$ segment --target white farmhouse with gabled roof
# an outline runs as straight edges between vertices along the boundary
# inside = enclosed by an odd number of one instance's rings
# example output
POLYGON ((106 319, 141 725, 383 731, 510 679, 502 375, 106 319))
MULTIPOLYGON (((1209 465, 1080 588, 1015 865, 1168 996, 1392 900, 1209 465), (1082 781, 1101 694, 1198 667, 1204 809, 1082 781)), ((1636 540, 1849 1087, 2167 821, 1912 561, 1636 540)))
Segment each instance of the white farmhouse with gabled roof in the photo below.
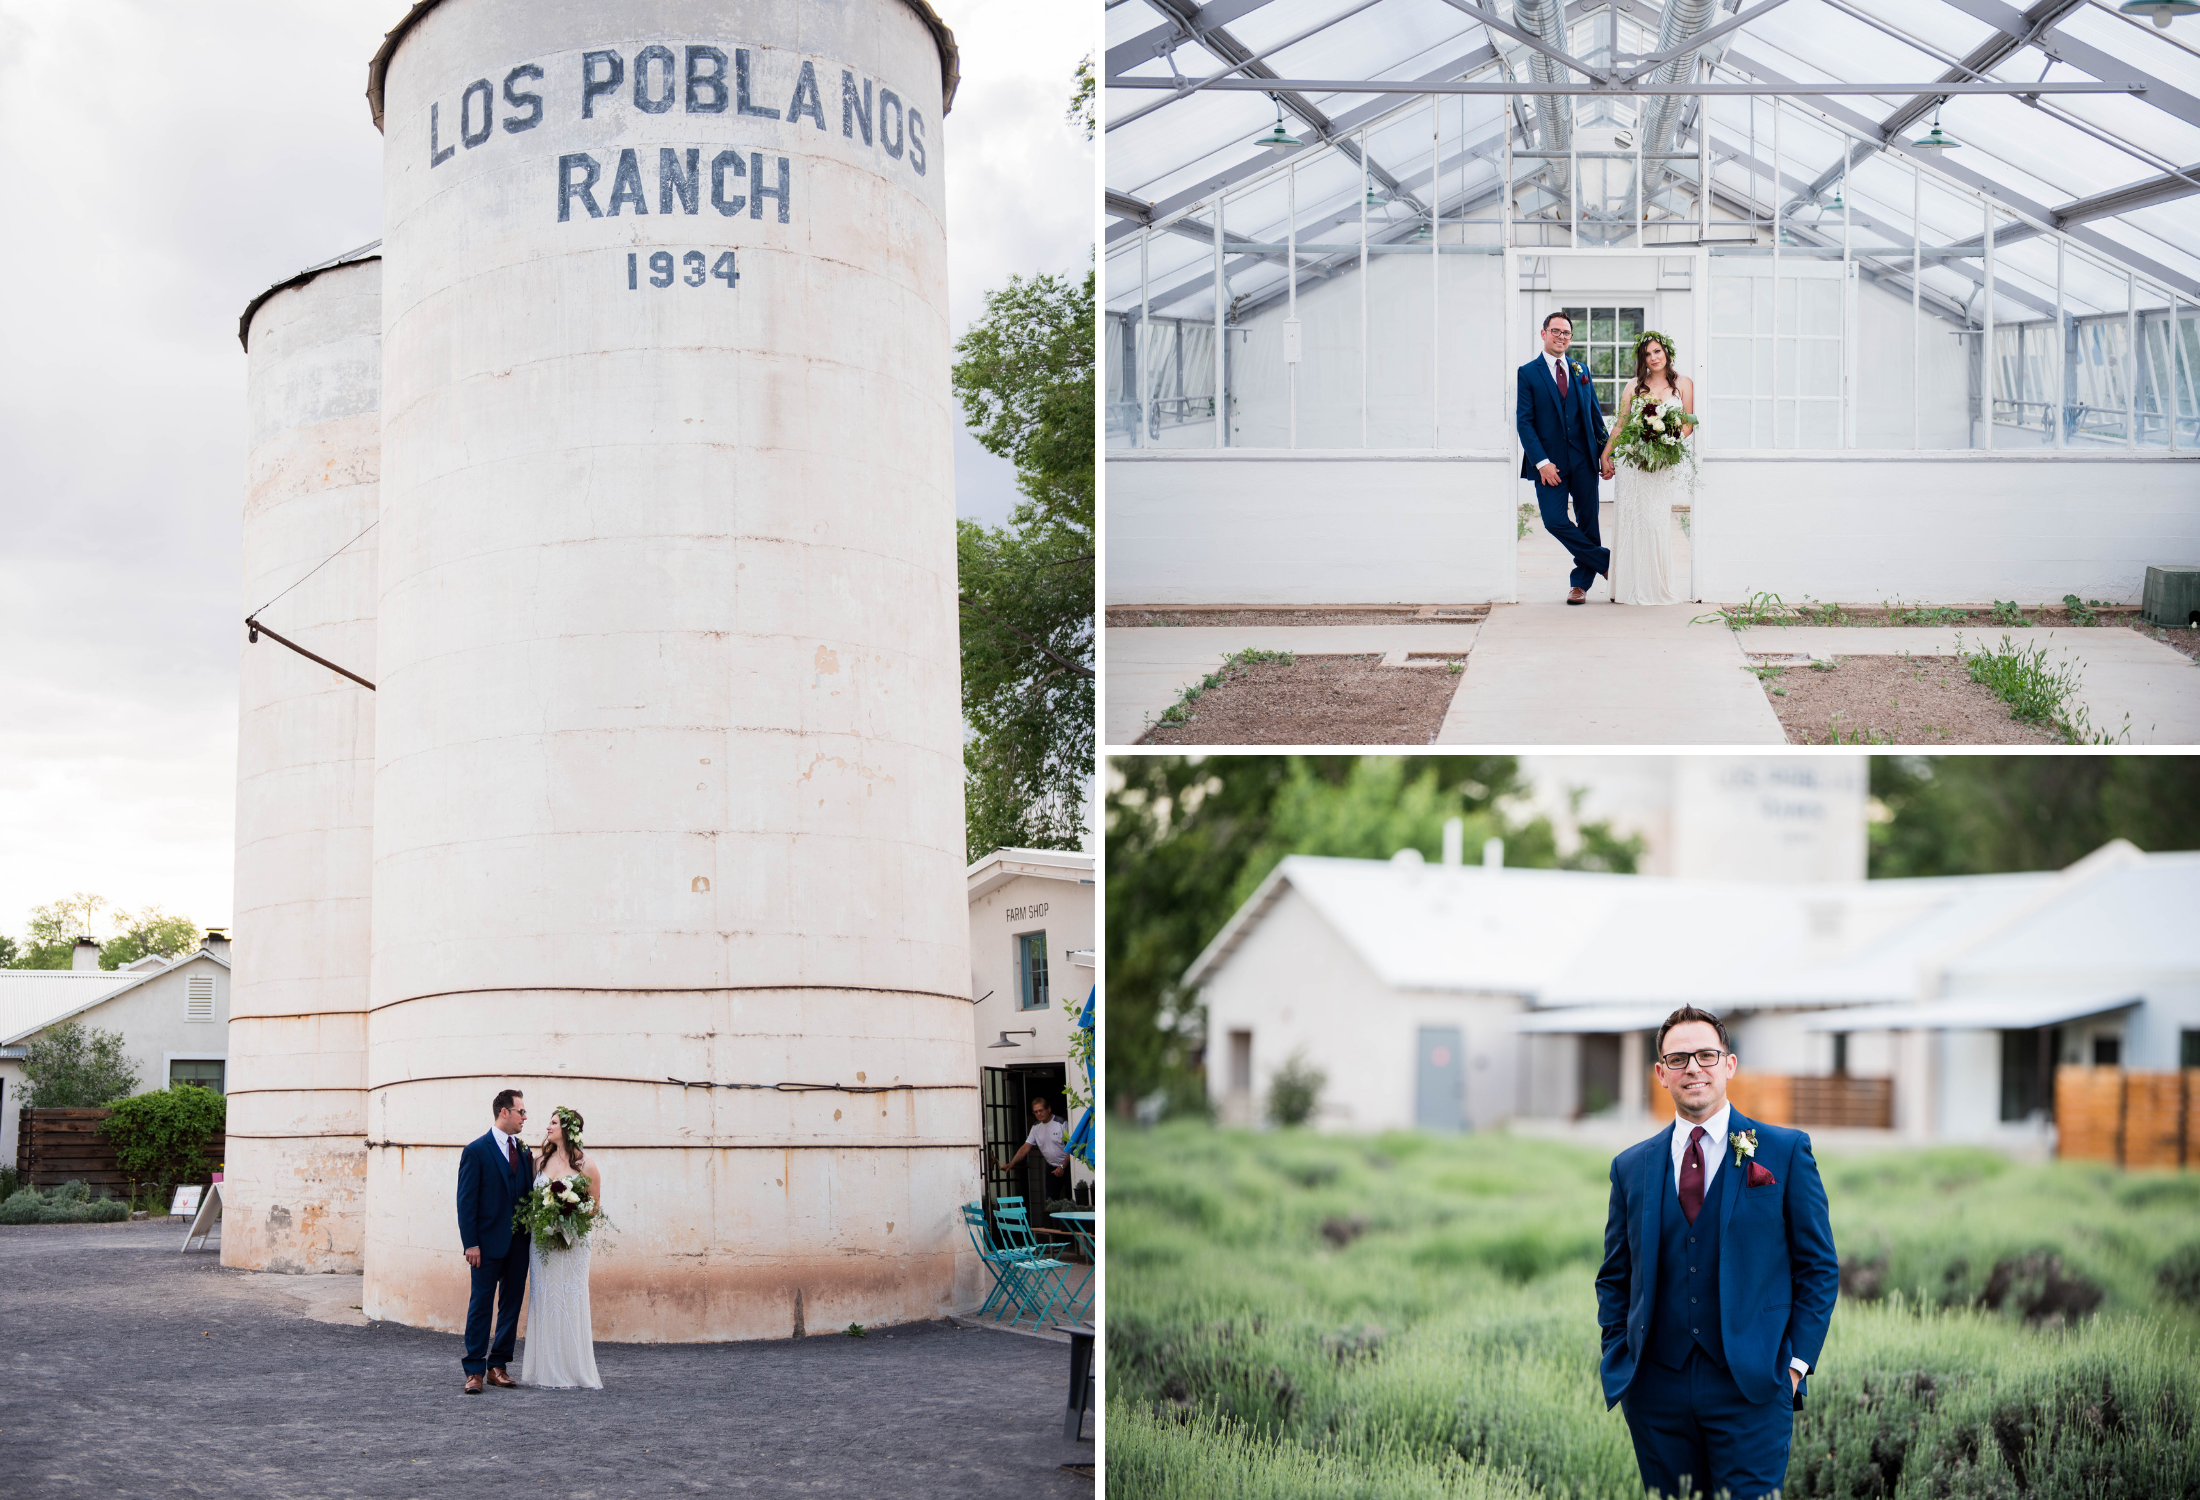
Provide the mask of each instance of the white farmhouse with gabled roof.
POLYGON ((2146 854, 2118 840, 2060 872, 1786 885, 1545 871, 1290 856, 1275 869, 1186 972, 1205 1004, 1207 1085, 1226 1123, 1258 1123, 1274 1074, 1296 1056, 1325 1073, 1320 1124, 1353 1130, 1482 1128, 1516 1117, 1643 1116, 1650 1034, 1670 1010, 1690 1002, 1725 1017, 1744 1071, 1790 1079, 1874 1080, 1886 1125, 1919 1138, 2039 1144, 2052 1110, 2054 1069, 2075 1064, 2163 1070, 2200 1065, 2200 930, 2186 916, 2200 900, 2200 853, 2146 854))
POLYGON ((41 1032, 65 1020, 121 1034, 126 1055, 138 1072, 138 1093, 162 1089, 177 1081, 194 1081, 222 1092, 226 1087, 230 963, 227 938, 210 934, 204 947, 174 960, 143 960, 119 970, 0 970, 0 1163, 16 1164, 22 1063, 29 1044, 41 1032))

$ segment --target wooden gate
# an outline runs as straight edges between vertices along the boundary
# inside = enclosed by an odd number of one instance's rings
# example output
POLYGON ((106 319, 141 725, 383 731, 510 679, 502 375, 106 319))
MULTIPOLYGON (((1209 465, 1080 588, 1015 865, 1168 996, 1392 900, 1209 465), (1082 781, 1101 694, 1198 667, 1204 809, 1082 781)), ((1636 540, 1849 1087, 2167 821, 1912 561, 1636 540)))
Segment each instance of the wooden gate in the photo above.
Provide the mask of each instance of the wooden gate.
MULTIPOLYGON (((83 1181, 98 1194, 124 1196, 131 1187, 117 1160, 115 1147, 99 1127, 113 1112, 105 1108, 28 1108, 20 1110, 17 1168, 25 1184, 46 1189, 70 1181, 83 1181)), ((220 1163, 225 1152, 225 1132, 215 1132, 203 1153, 210 1163, 220 1163)))

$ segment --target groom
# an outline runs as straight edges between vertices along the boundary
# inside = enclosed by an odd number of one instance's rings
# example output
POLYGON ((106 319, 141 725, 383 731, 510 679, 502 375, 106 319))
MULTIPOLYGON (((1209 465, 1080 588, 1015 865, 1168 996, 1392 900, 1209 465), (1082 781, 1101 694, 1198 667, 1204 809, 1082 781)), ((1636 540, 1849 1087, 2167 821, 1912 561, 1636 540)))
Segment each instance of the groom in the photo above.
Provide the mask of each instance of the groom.
MULTIPOLYGON (((1534 480, 1543 525, 1573 556, 1567 605, 1582 605, 1596 575, 1609 576, 1611 554, 1600 542, 1598 476, 1608 429, 1592 384, 1582 367, 1567 357, 1574 331, 1563 311, 1547 314, 1540 331, 1544 352, 1518 369, 1515 423, 1523 449, 1522 478, 1534 480), (1569 496, 1573 502, 1575 521, 1566 517, 1569 496)), ((1601 465, 1602 478, 1612 479, 1614 467, 1607 461, 1601 465)))
POLYGON ((464 1394, 481 1394, 485 1383, 502 1389, 516 1386, 505 1370, 513 1355, 529 1263, 530 1236, 513 1226, 514 1207, 532 1188, 533 1168, 528 1150, 519 1140, 527 1115, 521 1091, 504 1088, 493 1097, 494 1128, 464 1147, 458 1164, 457 1207, 460 1237, 472 1273, 463 1358, 464 1394))
POLYGON ((1738 1066, 1722 1021, 1709 1012, 1683 1005, 1659 1027, 1655 1076, 1675 1100, 1676 1122, 1615 1158, 1604 1259, 1596 1280, 1605 1396, 1623 1407, 1644 1485, 1670 1497, 1691 1482, 1695 1494, 1758 1500, 1783 1485, 1803 1380, 1819 1359, 1840 1279, 1825 1195, 1807 1134, 1745 1119, 1727 1103, 1727 1087, 1738 1066))

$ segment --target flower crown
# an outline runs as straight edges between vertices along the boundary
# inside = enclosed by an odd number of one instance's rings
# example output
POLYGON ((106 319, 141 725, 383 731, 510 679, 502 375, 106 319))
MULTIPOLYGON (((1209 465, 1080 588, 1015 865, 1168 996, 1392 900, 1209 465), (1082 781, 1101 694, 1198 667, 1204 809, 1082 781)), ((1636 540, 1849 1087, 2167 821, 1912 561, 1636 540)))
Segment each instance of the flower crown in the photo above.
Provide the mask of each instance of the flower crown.
POLYGON ((565 1106, 559 1106, 553 1109, 553 1116, 560 1126, 570 1150, 581 1150, 581 1118, 576 1112, 565 1106))
POLYGON ((1677 348, 1671 337, 1655 330, 1647 330, 1638 337, 1634 344, 1634 351, 1638 359, 1644 346, 1652 342, 1658 343, 1665 351, 1669 364, 1677 369, 1677 348))

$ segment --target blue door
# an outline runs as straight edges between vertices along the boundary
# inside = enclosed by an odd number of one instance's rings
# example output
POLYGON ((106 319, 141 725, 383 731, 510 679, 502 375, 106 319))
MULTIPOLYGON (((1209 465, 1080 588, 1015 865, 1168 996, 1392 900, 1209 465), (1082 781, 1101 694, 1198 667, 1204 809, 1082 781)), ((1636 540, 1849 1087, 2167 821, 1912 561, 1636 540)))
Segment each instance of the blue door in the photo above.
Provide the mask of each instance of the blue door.
POLYGON ((1423 1028, 1419 1029, 1416 1095, 1416 1124, 1422 1129, 1457 1132, 1464 1125, 1464 1077, 1462 1037, 1458 1028, 1423 1028))

